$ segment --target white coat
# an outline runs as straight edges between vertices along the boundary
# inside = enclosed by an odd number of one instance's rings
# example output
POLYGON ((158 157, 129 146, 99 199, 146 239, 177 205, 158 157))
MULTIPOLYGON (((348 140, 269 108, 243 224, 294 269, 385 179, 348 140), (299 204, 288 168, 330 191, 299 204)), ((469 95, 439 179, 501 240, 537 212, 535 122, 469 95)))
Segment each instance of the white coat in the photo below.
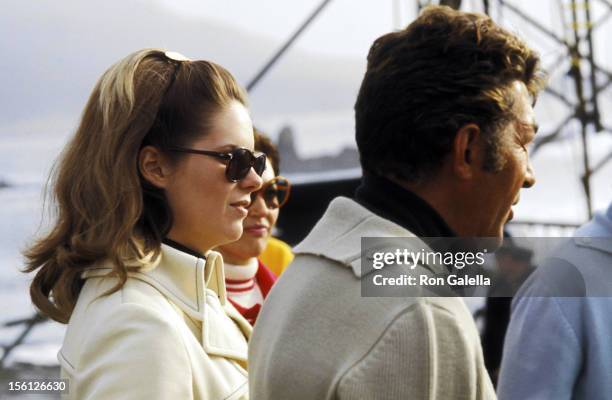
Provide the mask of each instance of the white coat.
POLYGON ((108 264, 89 270, 83 275, 86 280, 69 323, 63 345, 58 355, 62 378, 69 379, 68 399, 222 399, 226 400, 248 398, 247 359, 247 343, 252 327, 231 305, 226 298, 222 258, 218 253, 208 252, 206 261, 163 244, 160 257, 138 272, 130 272, 126 283, 121 289, 107 296, 102 295, 116 284, 118 279, 104 276, 110 271, 108 264))

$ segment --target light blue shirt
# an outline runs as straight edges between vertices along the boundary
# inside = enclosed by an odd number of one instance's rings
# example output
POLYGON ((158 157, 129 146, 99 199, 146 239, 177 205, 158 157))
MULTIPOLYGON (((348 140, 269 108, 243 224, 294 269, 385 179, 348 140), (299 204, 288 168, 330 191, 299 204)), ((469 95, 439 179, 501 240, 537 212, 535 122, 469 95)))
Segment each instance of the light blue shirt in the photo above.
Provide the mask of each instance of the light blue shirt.
POLYGON ((596 215, 592 220, 577 231, 574 239, 569 240, 558 255, 561 264, 573 265, 584 280, 586 291, 586 297, 529 297, 535 294, 542 294, 554 276, 551 272, 553 265, 547 265, 537 269, 521 288, 512 305, 512 314, 506 337, 498 387, 499 400, 517 400, 612 399, 612 297, 595 297, 604 295, 612 296, 612 203, 607 211, 596 215))

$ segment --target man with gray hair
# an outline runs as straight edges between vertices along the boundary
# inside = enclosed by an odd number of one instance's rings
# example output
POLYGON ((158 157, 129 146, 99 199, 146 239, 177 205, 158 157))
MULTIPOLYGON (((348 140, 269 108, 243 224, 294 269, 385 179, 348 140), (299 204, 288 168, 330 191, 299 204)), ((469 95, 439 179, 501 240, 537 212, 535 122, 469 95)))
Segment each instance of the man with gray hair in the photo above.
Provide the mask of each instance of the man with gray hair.
MULTIPOLYGON (((356 139, 364 175, 355 200, 336 198, 305 240, 296 249, 296 258, 270 293, 254 330, 249 353, 250 394, 253 399, 491 399, 496 397, 485 367, 479 337, 471 315, 460 297, 361 297, 361 282, 370 272, 362 264, 361 239, 367 237, 494 237, 501 241, 504 224, 512 217, 511 206, 518 201, 520 188, 532 186, 535 182, 526 148, 537 132, 532 105, 542 84, 538 55, 519 39, 494 23, 487 16, 456 11, 446 7, 429 7, 406 29, 384 35, 374 42, 368 56, 368 64, 355 107, 356 139)), ((420 264, 415 270, 426 273, 434 267, 420 264)))

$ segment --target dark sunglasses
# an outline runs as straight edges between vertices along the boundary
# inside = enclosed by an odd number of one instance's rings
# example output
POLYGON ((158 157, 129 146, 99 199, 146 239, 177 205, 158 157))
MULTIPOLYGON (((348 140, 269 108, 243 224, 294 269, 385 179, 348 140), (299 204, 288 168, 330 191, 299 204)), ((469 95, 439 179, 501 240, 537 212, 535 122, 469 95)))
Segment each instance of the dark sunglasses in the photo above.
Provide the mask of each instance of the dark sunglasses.
POLYGON ((276 209, 282 207, 288 201, 291 186, 287 178, 280 176, 276 176, 276 177, 267 182, 257 191, 251 193, 251 202, 249 207, 254 203, 258 195, 261 195, 266 205, 270 209, 276 209))
POLYGON ((169 147, 167 151, 205 155, 215 157, 227 161, 225 174, 227 179, 231 182, 237 182, 245 178, 252 167, 260 177, 266 168, 266 154, 256 155, 251 151, 245 148, 237 148, 229 152, 220 152, 194 149, 179 147, 169 147))

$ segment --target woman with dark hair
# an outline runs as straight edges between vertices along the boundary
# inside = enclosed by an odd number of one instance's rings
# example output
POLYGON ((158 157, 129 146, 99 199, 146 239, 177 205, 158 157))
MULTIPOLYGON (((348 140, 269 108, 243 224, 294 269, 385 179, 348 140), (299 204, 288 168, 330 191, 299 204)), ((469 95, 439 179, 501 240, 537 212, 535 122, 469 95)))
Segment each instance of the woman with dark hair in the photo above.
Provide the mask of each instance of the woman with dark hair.
POLYGON ((69 379, 69 398, 106 399, 136 398, 159 399, 247 398, 248 394, 246 364, 250 325, 227 301, 221 256, 210 249, 238 239, 242 233, 242 222, 247 215, 251 193, 261 188, 266 155, 254 155, 253 127, 246 106, 246 95, 227 70, 209 61, 191 61, 177 53, 148 49, 135 52, 108 69, 94 88, 74 137, 67 145, 53 179, 53 193, 57 206, 56 220, 50 231, 27 250, 28 272, 37 272, 31 286, 31 299, 42 313, 69 326, 59 356, 63 377, 69 379))
POLYGON ((262 176, 264 183, 260 190, 251 194, 251 203, 247 217, 244 221, 244 227, 242 236, 238 241, 221 246, 218 250, 222 254, 225 261, 226 283, 228 299, 235 307, 251 324, 255 324, 258 315, 264 300, 277 277, 261 259, 261 255, 267 247, 278 218, 280 209, 288 199, 291 185, 287 179, 279 175, 279 156, 276 147, 267 136, 256 130, 255 135, 255 149, 267 155, 267 166, 262 176))

